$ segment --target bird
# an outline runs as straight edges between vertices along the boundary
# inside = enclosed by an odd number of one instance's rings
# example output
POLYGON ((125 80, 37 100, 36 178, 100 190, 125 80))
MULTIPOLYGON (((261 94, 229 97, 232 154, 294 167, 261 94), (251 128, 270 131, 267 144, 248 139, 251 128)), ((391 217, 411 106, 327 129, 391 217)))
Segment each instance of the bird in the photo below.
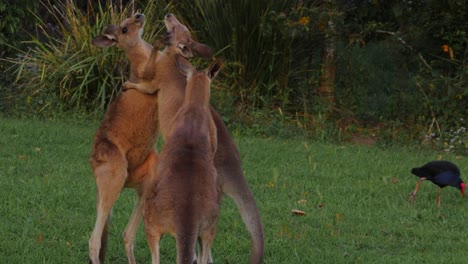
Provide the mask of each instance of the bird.
POLYGON ((415 197, 420 185, 423 180, 428 180, 439 186, 437 201, 438 207, 440 207, 440 197, 441 189, 447 186, 452 186, 460 190, 464 198, 465 184, 460 177, 460 171, 457 165, 449 161, 441 160, 439 161, 431 161, 420 167, 412 168, 411 173, 420 178, 417 184, 415 189, 412 193, 409 201, 411 204, 415 197))

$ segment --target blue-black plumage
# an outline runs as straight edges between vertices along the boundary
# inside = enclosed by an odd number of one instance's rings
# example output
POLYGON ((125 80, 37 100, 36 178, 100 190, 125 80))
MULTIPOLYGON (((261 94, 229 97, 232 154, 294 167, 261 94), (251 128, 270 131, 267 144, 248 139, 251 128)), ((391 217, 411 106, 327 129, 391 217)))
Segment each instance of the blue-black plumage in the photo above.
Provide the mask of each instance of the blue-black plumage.
POLYGON ((446 186, 452 186, 460 190, 464 197, 465 184, 460 177, 460 171, 457 165, 449 161, 432 161, 420 167, 414 168, 410 172, 420 178, 415 189, 411 195, 410 202, 412 202, 417 192, 420 185, 423 180, 428 180, 439 186, 439 191, 437 201, 439 208, 440 206, 440 190, 446 186))

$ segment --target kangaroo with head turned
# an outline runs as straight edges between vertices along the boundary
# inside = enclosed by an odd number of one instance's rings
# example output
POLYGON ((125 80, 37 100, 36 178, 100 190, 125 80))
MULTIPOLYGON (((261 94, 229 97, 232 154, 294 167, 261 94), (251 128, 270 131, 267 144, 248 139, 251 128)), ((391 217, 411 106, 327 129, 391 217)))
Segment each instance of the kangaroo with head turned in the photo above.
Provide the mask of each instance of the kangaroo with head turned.
MULTIPOLYGON (((165 141, 170 133, 171 124, 175 114, 181 106, 185 97, 186 77, 180 73, 176 66, 175 60, 175 54, 181 54, 188 58, 195 53, 204 57, 210 56, 211 50, 204 45, 194 42, 188 29, 176 19, 175 15, 169 14, 164 18, 167 31, 166 47, 161 54, 156 48, 152 51, 158 53, 158 62, 150 62, 145 71, 145 81, 139 84, 127 81, 124 85, 124 89, 134 89, 151 94, 158 90, 159 116, 160 131, 165 141)), ((219 114, 210 106, 211 115, 216 128, 216 134, 217 148, 214 159, 214 164, 218 174, 217 183, 224 193, 233 199, 250 234, 252 242, 252 252, 250 258, 250 263, 262 263, 264 253, 264 236, 262 224, 255 200, 243 173, 239 152, 233 140, 219 114)))
POLYGON ((156 179, 146 186, 143 215, 146 233, 152 256, 152 264, 159 264, 159 242, 163 234, 171 234, 176 237, 177 263, 182 264, 190 264, 194 263, 207 264, 210 259, 210 248, 215 236, 220 206, 221 191, 216 182, 217 175, 213 160, 216 149, 216 127, 211 116, 209 105, 211 79, 216 75, 221 66, 220 61, 216 61, 206 72, 197 72, 189 62, 177 55, 176 62, 181 72, 188 77, 187 87, 182 105, 173 118, 166 138, 166 142, 161 152, 156 179), (197 238, 200 243, 200 251, 197 262, 193 260, 197 238))
MULTIPOLYGON (((129 222, 123 234, 126 251, 129 263, 136 263, 133 252, 134 238, 142 213, 141 199, 143 182, 156 172, 158 160, 155 145, 158 135, 158 96, 146 94, 134 90, 120 93, 110 105, 95 135, 90 161, 96 181, 97 193, 97 213, 95 226, 89 242, 89 251, 90 263, 99 263, 104 261, 111 210, 120 193, 125 186, 136 189, 138 198, 129 222)), ((146 16, 142 14, 137 14, 126 19, 118 26, 110 25, 103 34, 95 37, 92 42, 96 47, 108 47, 116 45, 125 51, 130 64, 130 81, 140 81, 145 67, 151 56, 155 57, 158 53, 152 53, 153 47, 141 38, 146 16)))

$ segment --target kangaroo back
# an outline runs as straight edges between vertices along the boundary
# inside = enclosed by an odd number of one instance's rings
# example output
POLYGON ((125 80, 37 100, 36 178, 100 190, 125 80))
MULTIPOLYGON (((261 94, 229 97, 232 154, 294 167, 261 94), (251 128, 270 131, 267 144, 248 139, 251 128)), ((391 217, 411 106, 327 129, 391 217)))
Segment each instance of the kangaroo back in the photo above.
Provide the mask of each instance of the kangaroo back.
MULTIPOLYGON (((231 198, 235 203, 250 234, 252 245, 252 252, 250 258, 250 263, 262 263, 264 252, 264 238, 262 222, 256 204, 255 199, 248 185, 242 169, 239 152, 220 115, 210 106, 210 112, 215 124, 217 133, 216 135, 217 143, 214 162, 216 169, 218 180, 217 187, 222 188, 223 192, 231 198)), ((156 89, 160 89, 158 94, 159 102, 159 118, 160 130, 163 137, 167 143, 169 135, 173 132, 169 131, 174 128, 173 122, 175 113, 180 109, 185 99, 185 92, 187 85, 186 79, 183 74, 179 72, 175 66, 175 61, 174 54, 181 54, 188 57, 195 53, 207 57, 211 56, 211 52, 209 48, 193 41, 190 37, 190 33, 187 28, 183 25, 172 15, 168 14, 165 18, 165 22, 168 33, 165 39, 166 47, 162 53, 162 57, 156 65, 156 70, 161 78, 155 78, 154 84, 151 88, 156 89)))
POLYGON ((197 71, 190 63, 181 56, 175 56, 176 64, 181 73, 187 78, 187 86, 182 105, 173 118, 167 139, 160 156, 160 161, 158 169, 158 182, 152 187, 154 191, 149 194, 144 216, 145 220, 145 227, 148 237, 153 240, 149 242, 152 247, 153 256, 157 253, 158 238, 164 233, 172 233, 176 238, 178 263, 193 263, 197 238, 200 238, 202 251, 199 258, 204 260, 208 259, 210 246, 216 232, 216 225, 219 213, 220 189, 217 185, 217 174, 214 165, 214 155, 216 143, 216 129, 211 116, 209 104, 211 78, 215 76, 221 67, 221 61, 217 60, 209 70, 202 72, 197 71))
MULTIPOLYGON (((135 91, 121 92, 114 101, 110 104, 102 122, 95 135, 90 160, 96 180, 97 194, 97 214, 94 229, 89 242, 89 252, 90 262, 97 263, 104 260, 111 210, 121 191, 125 187, 136 188, 139 196, 140 196, 143 183, 149 176, 154 174, 157 162, 157 156, 155 145, 158 134, 158 96, 145 94, 135 91)), ((152 50, 152 46, 141 38, 146 17, 142 14, 135 14, 122 22, 119 26, 111 25, 100 35, 94 38, 92 42, 95 47, 108 47, 116 45, 124 50, 130 63, 130 80, 137 81, 142 78, 144 70, 152 50)), ((133 244, 135 235, 141 216, 141 210, 140 197, 139 198, 124 233, 124 242, 129 263, 134 263, 133 244)))

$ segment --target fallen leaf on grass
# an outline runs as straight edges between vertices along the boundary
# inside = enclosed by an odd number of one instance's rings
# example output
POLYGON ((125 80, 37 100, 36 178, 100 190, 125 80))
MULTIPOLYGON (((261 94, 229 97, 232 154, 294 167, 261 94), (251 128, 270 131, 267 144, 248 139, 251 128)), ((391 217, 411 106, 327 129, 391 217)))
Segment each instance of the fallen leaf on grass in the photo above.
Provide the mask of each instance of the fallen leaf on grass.
POLYGON ((39 242, 43 242, 44 239, 42 233, 40 233, 37 238, 38 243, 39 242))
POLYGON ((392 181, 395 185, 398 181, 398 180, 395 176, 392 180, 392 181))
POLYGON ((28 157, 25 155, 21 155, 17 158, 21 159, 25 159, 28 157))
POLYGON ((296 210, 298 209, 294 209, 293 208, 292 213, 299 216, 304 216, 306 213, 304 211, 296 210))
POLYGON ((264 185, 268 188, 275 188, 276 186, 277 185, 273 182, 268 182, 268 183, 264 185))
POLYGON ((37 147, 34 149, 36 153, 38 153, 42 150, 38 147, 37 147))
POLYGON ((321 208, 325 205, 322 203, 320 203, 317 205, 319 209, 320 208, 321 208))
POLYGON ((336 213, 335 216, 335 220, 340 220, 342 217, 342 215, 338 213, 336 213))
POLYGON ((307 201, 304 199, 300 200, 296 203, 302 204, 306 204, 307 201))

